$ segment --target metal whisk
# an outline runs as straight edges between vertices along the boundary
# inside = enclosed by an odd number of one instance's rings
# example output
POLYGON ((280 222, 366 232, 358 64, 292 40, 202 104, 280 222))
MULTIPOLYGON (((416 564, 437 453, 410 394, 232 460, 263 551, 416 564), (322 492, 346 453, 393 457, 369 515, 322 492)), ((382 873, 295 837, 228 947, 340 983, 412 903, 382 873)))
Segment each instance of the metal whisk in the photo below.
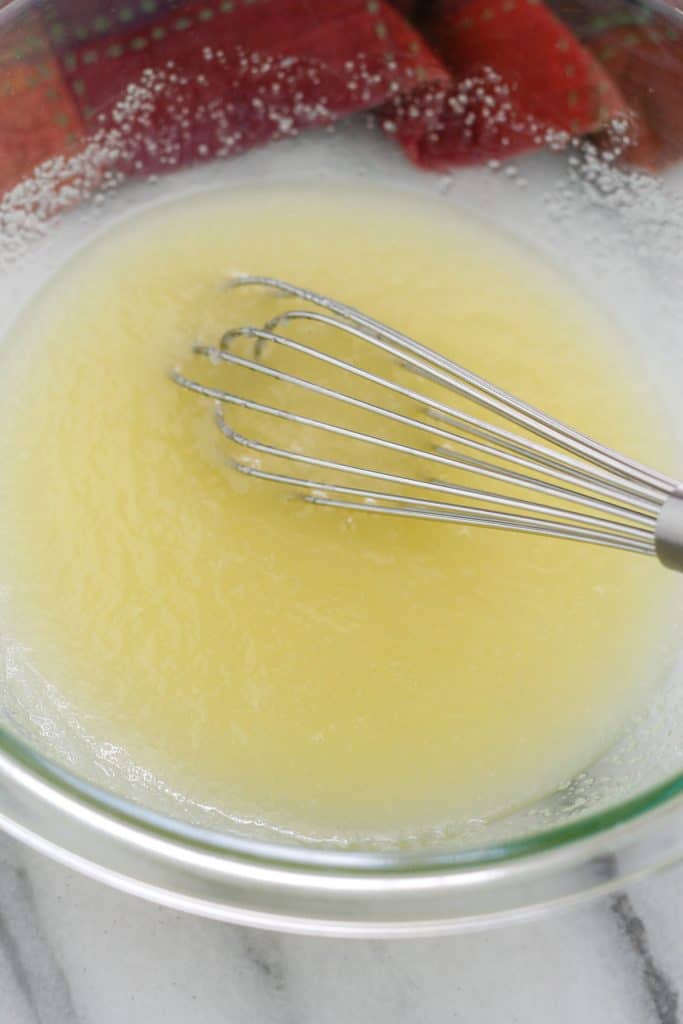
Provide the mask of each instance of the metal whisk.
POLYGON ((295 398, 294 408, 205 384, 174 370, 170 377, 181 386, 215 400, 218 427, 237 447, 255 454, 232 460, 238 471, 297 490, 311 503, 351 510, 532 533, 596 544, 658 557, 665 566, 683 571, 683 484, 602 445, 403 334, 340 302, 274 278, 244 275, 228 281, 229 288, 262 287, 306 304, 287 309, 260 327, 246 326, 228 330, 217 347, 194 346, 195 354, 266 378, 295 398), (306 430, 303 437, 316 444, 276 444, 236 430, 222 414, 226 404, 306 430), (333 412, 328 419, 306 414, 303 393, 339 412, 360 411, 379 426, 370 432, 347 425, 333 412), (366 367, 371 348, 373 361, 386 356, 412 374, 409 386, 366 367), (287 353, 311 371, 302 376, 277 365, 263 353, 287 353), (407 471, 393 473, 381 460, 373 466, 369 453, 403 458, 407 471), (319 452, 319 442, 335 438, 344 445, 342 457, 327 457, 319 452), (342 355, 324 350, 318 335, 344 344, 342 355), (312 346, 292 337, 305 323, 315 340, 312 346), (489 479, 504 487, 499 493, 477 487, 477 478, 489 479), (322 368, 345 384, 333 388, 319 380, 322 368), (239 338, 254 344, 247 356, 236 351, 239 338), (492 420, 473 415, 472 404, 486 411, 492 420), (277 470, 293 464, 300 468, 301 475, 277 470), (384 397, 382 401, 364 397, 369 390, 384 397), (361 358, 343 358, 351 348, 361 358), (464 473, 472 476, 472 486, 462 482, 464 473), (457 480, 447 479, 451 470, 458 470, 457 480), (435 468, 447 476, 431 477, 435 468))

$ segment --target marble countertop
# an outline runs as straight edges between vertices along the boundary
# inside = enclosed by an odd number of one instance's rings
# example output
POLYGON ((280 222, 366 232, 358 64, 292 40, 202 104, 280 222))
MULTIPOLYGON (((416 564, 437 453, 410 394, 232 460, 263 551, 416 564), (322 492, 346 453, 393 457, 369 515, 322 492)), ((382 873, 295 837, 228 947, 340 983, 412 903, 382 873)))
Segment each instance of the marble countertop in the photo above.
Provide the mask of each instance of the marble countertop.
POLYGON ((487 932, 437 939, 382 941, 301 938, 245 929, 182 915, 110 890, 78 876, 0 835, 0 1023, 5 1024, 290 1024, 484 1024, 683 1024, 680 990, 683 986, 683 864, 600 900, 487 932))

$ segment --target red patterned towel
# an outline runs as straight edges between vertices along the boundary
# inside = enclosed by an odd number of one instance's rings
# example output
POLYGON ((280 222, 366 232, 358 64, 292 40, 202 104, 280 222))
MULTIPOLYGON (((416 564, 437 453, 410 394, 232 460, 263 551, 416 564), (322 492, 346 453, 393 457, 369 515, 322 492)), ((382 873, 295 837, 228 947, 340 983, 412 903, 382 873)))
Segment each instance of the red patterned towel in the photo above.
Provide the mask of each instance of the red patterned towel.
POLYGON ((320 7, 301 0, 134 0, 114 19, 105 13, 110 4, 88 0, 62 0, 49 5, 44 19, 31 15, 4 45, 7 76, 0 88, 0 191, 13 183, 39 160, 62 152, 83 128, 121 128, 121 169, 148 172, 218 154, 234 153, 311 126, 330 124, 349 113, 375 108, 397 93, 410 93, 420 81, 447 83, 449 75, 418 32, 391 5, 380 0, 327 0, 320 7))
POLYGON ((439 169, 489 159, 498 159, 574 135, 596 135, 615 117, 627 122, 634 141, 625 158, 649 167, 657 167, 683 154, 683 42, 676 29, 659 17, 634 25, 603 18, 599 25, 588 17, 597 0, 548 0, 553 9, 538 0, 431 0, 416 27, 407 18, 420 15, 421 4, 409 0, 328 0, 318 5, 306 0, 127 0, 113 16, 111 0, 47 0, 40 12, 23 16, 12 32, 3 36, 0 52, 0 192, 5 191, 39 162, 78 146, 85 132, 99 129, 118 133, 117 167, 126 173, 158 171, 206 157, 229 154, 364 110, 378 110, 381 122, 420 166, 439 169), (110 97, 126 98, 115 108, 110 97))
POLYGON ((62 152, 77 140, 82 127, 81 114, 64 78, 61 67, 53 51, 43 25, 37 15, 30 15, 3 39, 0 51, 0 194, 40 162, 62 152))
POLYGON ((659 169, 683 157, 683 16, 673 5, 657 4, 655 9, 617 0, 549 0, 556 12, 600 62, 620 90, 635 120, 637 131, 636 143, 626 151, 626 158, 636 165, 650 169, 659 169))
POLYGON ((539 0, 444 0, 435 4, 424 33, 451 73, 449 87, 424 86, 419 96, 402 96, 394 103, 399 137, 415 163, 439 169, 490 159, 502 159, 527 150, 575 136, 598 132, 617 116, 627 116, 627 108, 617 88, 593 56, 539 0))

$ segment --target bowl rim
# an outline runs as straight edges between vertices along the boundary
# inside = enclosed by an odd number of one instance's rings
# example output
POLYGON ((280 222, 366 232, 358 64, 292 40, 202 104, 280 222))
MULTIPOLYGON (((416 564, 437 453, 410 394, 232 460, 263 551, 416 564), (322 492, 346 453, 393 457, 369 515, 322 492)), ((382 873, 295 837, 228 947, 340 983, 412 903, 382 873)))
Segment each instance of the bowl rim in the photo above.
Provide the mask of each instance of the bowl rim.
POLYGON ((24 776, 36 778, 53 792, 76 801, 106 819, 123 826, 131 826, 149 836, 198 853, 204 853, 227 860, 235 859, 265 866, 325 873, 342 871, 380 877, 396 874, 455 873, 466 870, 506 866, 513 862, 579 846, 584 841, 603 836, 620 827, 640 825, 641 831, 656 811, 674 804, 676 797, 683 797, 683 772, 669 777, 661 783, 616 804, 561 825, 495 842, 436 851, 371 850, 319 847, 247 837, 181 821, 163 812, 153 810, 78 776, 36 751, 0 724, 0 750, 24 776))
POLYGON ((679 777, 605 813, 550 831, 504 844, 427 854, 324 850, 253 840, 180 823, 114 795, 35 754, 28 745, 10 736, 11 753, 2 747, 8 736, 0 734, 0 828, 32 849, 92 879, 132 895, 169 908, 234 924, 302 935, 366 938, 422 937, 469 932, 529 919, 608 894, 628 882, 680 861, 683 856, 683 782, 679 777))

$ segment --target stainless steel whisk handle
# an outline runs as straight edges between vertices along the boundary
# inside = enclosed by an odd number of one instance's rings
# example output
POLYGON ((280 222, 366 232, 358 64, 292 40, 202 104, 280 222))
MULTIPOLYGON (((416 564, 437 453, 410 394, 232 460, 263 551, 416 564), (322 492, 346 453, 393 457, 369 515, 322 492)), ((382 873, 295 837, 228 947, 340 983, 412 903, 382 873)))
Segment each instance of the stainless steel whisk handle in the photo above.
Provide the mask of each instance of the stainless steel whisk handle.
POLYGON ((664 566, 683 573, 683 488, 669 496, 664 503, 659 514, 655 530, 655 548, 657 556, 664 566))

